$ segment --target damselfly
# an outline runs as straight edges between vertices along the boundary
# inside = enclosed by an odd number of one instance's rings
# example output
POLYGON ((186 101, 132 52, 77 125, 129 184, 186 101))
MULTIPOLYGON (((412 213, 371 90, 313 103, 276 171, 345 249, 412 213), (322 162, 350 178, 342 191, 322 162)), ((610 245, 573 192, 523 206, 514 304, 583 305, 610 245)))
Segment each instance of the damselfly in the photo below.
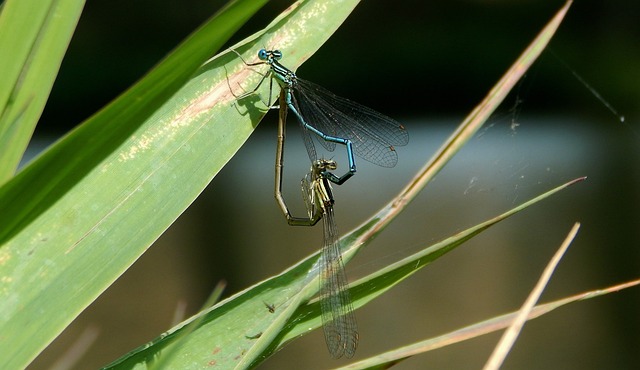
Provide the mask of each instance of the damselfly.
MULTIPOLYGON (((270 76, 270 97, 274 78, 284 92, 284 103, 296 116, 302 128, 303 137, 310 159, 317 157, 314 145, 309 132, 315 134, 323 146, 329 151, 333 151, 337 143, 346 146, 348 164, 348 171, 339 177, 326 170, 324 177, 337 184, 342 184, 357 172, 354 154, 381 167, 394 167, 397 162, 396 146, 405 146, 408 142, 408 134, 403 125, 393 119, 362 105, 338 96, 315 84, 297 77, 295 73, 278 62, 283 56, 282 51, 261 49, 258 53, 259 62, 251 63, 244 62, 248 66, 267 64, 270 68, 254 89, 244 94, 240 98, 255 93, 265 80, 270 76)), ((266 104, 271 108, 271 100, 266 104)))
POLYGON ((334 216, 334 200, 330 183, 326 175, 327 171, 335 170, 338 166, 334 160, 317 159, 313 152, 311 171, 301 180, 303 197, 308 210, 308 217, 293 217, 287 207, 282 194, 282 177, 287 106, 285 102, 286 97, 283 89, 280 97, 281 101, 278 130, 278 143, 276 159, 276 198, 288 221, 292 225, 315 225, 322 217, 323 223, 324 238, 322 252, 319 263, 320 269, 320 292, 319 296, 325 340, 330 353, 333 357, 338 358, 344 356, 351 358, 356 350, 359 338, 341 253, 337 229, 334 216))

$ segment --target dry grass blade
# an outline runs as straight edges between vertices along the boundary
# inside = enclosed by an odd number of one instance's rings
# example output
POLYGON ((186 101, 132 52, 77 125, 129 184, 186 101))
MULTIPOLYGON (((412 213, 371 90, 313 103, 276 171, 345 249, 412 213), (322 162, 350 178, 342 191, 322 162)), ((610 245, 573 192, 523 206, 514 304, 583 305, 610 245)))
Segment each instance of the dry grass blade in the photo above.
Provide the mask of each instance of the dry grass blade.
POLYGON ((535 304, 538 300, 544 289, 548 283, 555 269, 576 235, 580 227, 580 223, 575 223, 573 227, 556 253, 548 264, 538 282, 518 313, 518 314, 510 326, 504 333, 500 341, 484 367, 485 370, 493 370, 497 369, 501 366, 514 343, 535 304))

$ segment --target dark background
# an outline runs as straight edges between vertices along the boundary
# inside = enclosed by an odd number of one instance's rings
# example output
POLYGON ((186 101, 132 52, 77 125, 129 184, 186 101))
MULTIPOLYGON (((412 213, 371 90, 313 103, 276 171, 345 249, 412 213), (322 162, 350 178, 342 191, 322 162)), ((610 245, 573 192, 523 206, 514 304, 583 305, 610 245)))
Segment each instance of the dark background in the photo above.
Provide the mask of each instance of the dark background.
MULTIPOLYGON (((386 102, 385 110, 389 115, 437 116, 468 112, 504 72, 563 3, 559 1, 366 1, 358 7, 331 39, 299 71, 306 79, 322 83, 340 95, 357 98, 359 102, 371 106, 386 102), (374 88, 379 79, 389 80, 391 88, 374 88)), ((44 132, 64 133, 98 110, 132 84, 225 2, 219 1, 187 0, 182 2, 141 0, 134 1, 91 1, 86 5, 38 130, 44 132)), ((588 90, 571 75, 574 70, 621 110, 636 111, 640 96, 639 48, 640 28, 637 24, 640 6, 636 1, 576 1, 542 59, 531 72, 534 86, 527 92, 527 100, 534 101, 526 110, 556 114, 563 112, 590 114, 602 113, 603 107, 588 96, 588 90), (587 105, 596 109, 587 111, 587 105)), ((234 43, 265 26, 292 2, 272 1, 249 22, 229 44, 234 43)))
MULTIPOLYGON (((578 176, 588 175, 590 179, 487 231, 357 312, 361 337, 358 359, 517 309, 575 220, 584 223, 580 234, 560 266, 542 300, 547 301, 639 277, 640 260, 638 249, 639 152, 640 50, 639 1, 576 1, 546 52, 486 126, 411 207, 348 267, 349 277, 356 278, 441 239, 498 214, 535 195, 578 176), (590 86, 612 106, 616 114, 593 95, 590 86)), ((405 122, 412 138, 408 147, 399 149, 400 163, 392 171, 362 164, 356 177, 335 191, 339 228, 345 232, 358 225, 393 196, 494 84, 563 3, 559 1, 379 1, 363 1, 336 34, 298 71, 299 75, 405 122)), ((320 246, 321 229, 288 228, 272 197, 275 115, 270 115, 204 193, 136 264, 32 364, 31 369, 49 368, 88 328, 97 330, 98 338, 77 368, 94 368, 107 363, 169 329, 174 313, 184 306, 186 316, 196 312, 218 280, 227 280, 227 296, 287 268, 320 246)), ((33 152, 74 127, 130 86, 224 3, 220 1, 117 1, 88 1, 33 141, 33 152)), ((504 368, 635 368, 639 362, 640 297, 636 288, 631 290, 567 307, 528 324, 504 368)), ((399 368, 480 368, 499 337, 492 335, 422 355, 403 363, 399 368)), ((294 342, 268 362, 263 368, 327 368, 347 363, 329 359, 319 332, 294 342)), ((294 200, 300 176, 306 171, 301 143, 294 138, 288 145, 290 176, 285 180, 294 200)), ((258 30, 289 5, 289 1, 272 1, 240 31, 232 44, 258 30)))

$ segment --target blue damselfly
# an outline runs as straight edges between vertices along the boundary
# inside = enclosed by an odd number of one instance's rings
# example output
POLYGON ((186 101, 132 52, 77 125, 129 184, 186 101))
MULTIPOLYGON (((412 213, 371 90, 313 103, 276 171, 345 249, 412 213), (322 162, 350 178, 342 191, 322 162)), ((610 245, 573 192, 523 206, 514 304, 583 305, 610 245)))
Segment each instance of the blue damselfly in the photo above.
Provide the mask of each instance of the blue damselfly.
MULTIPOLYGON (((270 68, 253 90, 247 92, 238 98, 255 93, 265 80, 270 76, 270 97, 274 78, 284 92, 284 103, 296 116, 301 126, 305 145, 311 160, 317 156, 310 132, 316 135, 323 146, 329 151, 334 151, 336 143, 346 146, 348 164, 348 171, 339 177, 327 170, 323 175, 336 184, 342 184, 357 172, 354 154, 381 167, 395 167, 398 158, 395 147, 408 144, 408 134, 403 125, 393 119, 355 102, 338 96, 315 84, 297 77, 295 73, 278 62, 282 57, 282 51, 261 49, 258 53, 259 62, 248 63, 243 60, 248 67, 267 64, 270 68)), ((266 104, 271 108, 271 100, 266 104)))

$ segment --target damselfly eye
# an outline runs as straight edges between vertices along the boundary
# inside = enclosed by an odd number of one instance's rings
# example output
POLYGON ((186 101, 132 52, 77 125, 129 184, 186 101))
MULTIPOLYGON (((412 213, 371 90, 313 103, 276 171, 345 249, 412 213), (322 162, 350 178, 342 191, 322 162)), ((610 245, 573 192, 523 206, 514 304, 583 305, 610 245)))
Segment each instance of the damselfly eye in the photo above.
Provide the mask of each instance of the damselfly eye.
POLYGON ((260 49, 258 53, 258 58, 261 60, 267 60, 269 52, 267 50, 263 49, 260 49))
POLYGON ((279 50, 275 50, 271 51, 272 55, 275 60, 280 60, 282 57, 282 52, 279 50))

